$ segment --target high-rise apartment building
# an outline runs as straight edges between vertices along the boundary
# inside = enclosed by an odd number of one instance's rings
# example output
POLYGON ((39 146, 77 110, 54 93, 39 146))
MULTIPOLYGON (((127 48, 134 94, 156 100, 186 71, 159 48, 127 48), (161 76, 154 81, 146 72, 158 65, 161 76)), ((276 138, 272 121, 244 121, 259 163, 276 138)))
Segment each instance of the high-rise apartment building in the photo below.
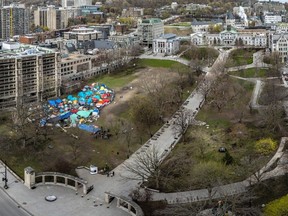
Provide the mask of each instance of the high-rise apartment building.
POLYGON ((69 7, 74 6, 74 0, 61 0, 61 3, 62 7, 69 7))
POLYGON ((74 18, 80 15, 80 9, 72 7, 63 8, 63 7, 57 8, 59 7, 52 6, 48 6, 46 7, 38 7, 34 12, 34 22, 35 26, 45 26, 49 28, 49 30, 53 30, 65 28, 67 27, 69 18, 74 18))
POLYGON ((92 5, 92 0, 74 0, 74 6, 77 7, 83 6, 86 5, 92 5))
POLYGON ((3 39, 7 39, 11 38, 15 35, 21 35, 28 34, 29 32, 29 10, 27 7, 26 9, 24 4, 11 4, 11 5, 0 8, 0 25, 1 23, 0 30, 0 37, 3 39))
POLYGON ((23 45, 13 42, 3 42, 2 50, 0 50, 0 109, 9 108, 14 107, 23 103, 39 102, 48 98, 59 96, 60 92, 61 79, 60 62, 60 54, 49 49, 28 45, 23 45))

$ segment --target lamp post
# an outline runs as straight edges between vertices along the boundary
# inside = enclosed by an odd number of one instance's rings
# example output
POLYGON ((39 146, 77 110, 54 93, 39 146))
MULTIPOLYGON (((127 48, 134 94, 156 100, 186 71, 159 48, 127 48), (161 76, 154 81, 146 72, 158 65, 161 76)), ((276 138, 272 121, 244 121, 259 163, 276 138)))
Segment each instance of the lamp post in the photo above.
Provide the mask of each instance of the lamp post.
POLYGON ((6 161, 5 162, 4 161, 5 165, 4 169, 5 168, 4 174, 4 178, 3 176, 2 181, 4 181, 4 188, 7 189, 9 188, 7 184, 8 181, 7 176, 7 170, 6 161))

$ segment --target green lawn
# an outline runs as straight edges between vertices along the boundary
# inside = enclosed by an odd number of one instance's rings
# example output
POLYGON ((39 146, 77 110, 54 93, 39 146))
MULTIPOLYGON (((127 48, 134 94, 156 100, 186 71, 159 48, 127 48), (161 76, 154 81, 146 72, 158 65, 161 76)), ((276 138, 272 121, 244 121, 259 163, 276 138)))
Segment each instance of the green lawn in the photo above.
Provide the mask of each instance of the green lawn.
POLYGON ((228 61, 227 61, 225 66, 228 67, 232 67, 251 64, 253 63, 253 53, 254 53, 257 51, 253 49, 235 49, 237 50, 233 50, 229 55, 228 61))
POLYGON ((288 195, 284 196, 279 199, 273 201, 269 203, 268 204, 265 208, 264 211, 264 215, 267 216, 273 216, 288 215, 288 209, 287 205, 288 199, 288 195))
POLYGON ((179 66, 182 65, 182 64, 175 61, 169 60, 150 59, 140 59, 138 63, 140 66, 147 67, 156 67, 169 68, 173 66, 173 67, 179 65, 179 66))
POLYGON ((132 73, 127 75, 128 74, 122 73, 120 74, 108 74, 104 75, 94 78, 93 79, 91 82, 96 82, 103 83, 108 86, 108 87, 113 89, 121 87, 123 87, 132 81, 137 77, 136 75, 132 73))
POLYGON ((181 23, 176 23, 169 25, 172 26, 187 26, 187 27, 191 26, 191 23, 189 22, 179 22, 181 23))
POLYGON ((264 68, 256 69, 258 68, 251 68, 247 69, 238 71, 229 72, 230 75, 241 76, 239 77, 248 78, 265 77, 267 77, 268 73, 268 69, 264 68))

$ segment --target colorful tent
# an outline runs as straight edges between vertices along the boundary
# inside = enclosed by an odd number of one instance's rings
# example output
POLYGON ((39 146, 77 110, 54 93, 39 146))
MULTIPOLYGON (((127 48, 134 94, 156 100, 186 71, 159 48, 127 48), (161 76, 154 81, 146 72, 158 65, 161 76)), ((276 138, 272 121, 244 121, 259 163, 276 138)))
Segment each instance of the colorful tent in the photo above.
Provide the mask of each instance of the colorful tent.
POLYGON ((78 111, 76 114, 81 117, 84 118, 88 118, 91 114, 93 111, 94 110, 86 110, 88 111, 81 110, 83 111, 78 111))

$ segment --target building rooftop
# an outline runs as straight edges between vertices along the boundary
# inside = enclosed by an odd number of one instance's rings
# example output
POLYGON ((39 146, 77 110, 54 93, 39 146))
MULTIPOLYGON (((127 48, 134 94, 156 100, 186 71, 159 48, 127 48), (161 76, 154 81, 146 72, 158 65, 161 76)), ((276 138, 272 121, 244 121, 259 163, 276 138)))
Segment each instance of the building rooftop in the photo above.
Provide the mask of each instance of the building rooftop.
POLYGON ((150 23, 151 24, 156 23, 160 23, 163 21, 161 19, 157 18, 151 18, 149 19, 144 19, 143 18, 142 23, 150 23))
POLYGON ((65 56, 66 55, 62 55, 61 62, 62 63, 68 62, 74 60, 79 60, 83 58, 87 58, 87 55, 80 54, 76 54, 72 53, 73 54, 69 54, 65 56))
POLYGON ((177 35, 176 34, 168 33, 169 34, 165 34, 160 37, 160 38, 167 39, 171 39, 177 37, 177 35))
MULTIPOLYGON (((51 49, 41 47, 37 46, 24 44, 19 44, 18 42, 19 46, 15 49, 0 49, 0 58, 14 58, 27 56, 48 54, 51 53, 55 53, 55 51, 51 49)), ((8 45, 16 45, 16 43, 14 42, 3 42, 3 44, 5 43, 8 45)))

